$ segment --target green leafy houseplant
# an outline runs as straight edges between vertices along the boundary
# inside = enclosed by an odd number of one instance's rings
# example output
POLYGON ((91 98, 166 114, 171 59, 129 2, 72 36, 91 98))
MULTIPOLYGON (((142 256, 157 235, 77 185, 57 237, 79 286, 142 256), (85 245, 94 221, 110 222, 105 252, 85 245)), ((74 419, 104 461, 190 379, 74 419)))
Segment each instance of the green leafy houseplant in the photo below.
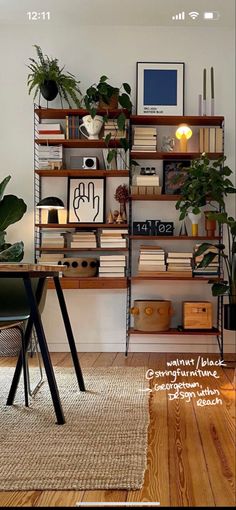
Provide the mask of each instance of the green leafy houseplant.
POLYGON ((192 160, 190 167, 184 168, 180 171, 178 175, 173 178, 173 183, 182 182, 181 189, 181 197, 176 203, 176 209, 180 211, 180 220, 184 219, 190 211, 195 214, 199 214, 203 206, 209 205, 214 209, 225 208, 224 199, 228 194, 235 192, 232 182, 228 178, 232 173, 229 167, 224 165, 226 157, 222 156, 212 163, 203 152, 203 155, 198 159, 192 160))
POLYGON ((51 58, 47 55, 44 55, 39 45, 34 45, 38 58, 38 62, 33 58, 29 58, 30 62, 28 66, 31 72, 28 75, 28 79, 27 84, 29 88, 29 95, 34 89, 34 101, 38 93, 42 94, 45 99, 50 100, 54 99, 58 92, 62 104, 62 99, 64 99, 71 109, 72 107, 71 99, 79 109, 81 105, 78 95, 82 95, 78 86, 80 82, 76 79, 74 75, 69 72, 64 72, 64 66, 59 68, 58 59, 56 58, 51 58))
MULTIPOLYGON (((109 110, 120 107, 127 110, 130 113, 132 113, 132 107, 133 107, 130 95, 131 95, 131 86, 127 83, 122 83, 121 87, 115 87, 108 83, 108 78, 106 75, 102 75, 97 84, 95 83, 88 88, 84 97, 83 98, 83 102, 85 107, 93 119, 99 109, 103 109, 107 110, 107 114, 103 116, 105 125, 108 119, 109 110)), ((107 157, 108 164, 117 156, 117 148, 111 148, 111 141, 112 135, 109 133, 105 136, 104 141, 109 150, 107 157)), ((125 131, 126 123, 126 116, 124 112, 120 112, 116 120, 118 129, 120 131, 125 131)), ((126 137, 121 137, 119 141, 126 154, 130 146, 126 137)), ((131 159, 130 164, 135 166, 137 163, 131 159)))
POLYGON ((11 244, 5 242, 6 230, 11 224, 13 224, 21 219, 26 211, 27 207, 23 200, 19 198, 14 195, 7 195, 3 196, 6 187, 8 183, 12 176, 7 176, 0 184, 0 262, 19 262, 23 259, 24 253, 24 245, 22 241, 11 244))
MULTIPOLYGON (((189 211, 198 214, 203 206, 210 204, 214 210, 208 213, 209 220, 216 220, 219 226, 226 226, 227 249, 224 244, 215 245, 220 255, 223 259, 227 276, 227 280, 214 282, 212 286, 212 295, 217 296, 228 295, 230 305, 236 306, 236 220, 227 214, 225 203, 225 198, 232 193, 236 194, 236 189, 230 179, 232 171, 228 166, 223 166, 226 158, 224 155, 212 163, 203 152, 201 159, 193 160, 190 167, 184 169, 185 175, 185 180, 182 186, 180 199, 176 202, 176 208, 181 211, 179 219, 182 220, 186 217, 189 211)), ((212 262, 215 257, 215 252, 209 251, 204 256, 198 267, 206 267, 212 262)), ((195 256, 203 255, 213 244, 203 242, 195 253, 195 256)), ((180 175, 175 180, 183 178, 180 171, 180 175)))

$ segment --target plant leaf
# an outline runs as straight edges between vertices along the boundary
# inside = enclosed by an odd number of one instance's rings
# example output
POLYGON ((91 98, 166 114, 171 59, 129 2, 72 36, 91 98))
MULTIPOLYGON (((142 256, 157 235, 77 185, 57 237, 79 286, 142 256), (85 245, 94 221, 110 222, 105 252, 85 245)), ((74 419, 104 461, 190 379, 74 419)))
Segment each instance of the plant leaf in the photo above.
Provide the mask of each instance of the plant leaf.
POLYGON ((0 184, 0 199, 1 201, 6 187, 11 178, 10 174, 9 176, 5 177, 3 181, 0 184))
POLYGON ((22 241, 15 243, 5 250, 3 250, 0 254, 0 262, 19 262, 23 259, 24 253, 24 245, 22 241))
POLYGON ((27 207, 23 199, 20 199, 13 195, 5 195, 3 199, 1 200, 0 205, 0 231, 4 231, 8 226, 20 220, 26 211, 27 207))

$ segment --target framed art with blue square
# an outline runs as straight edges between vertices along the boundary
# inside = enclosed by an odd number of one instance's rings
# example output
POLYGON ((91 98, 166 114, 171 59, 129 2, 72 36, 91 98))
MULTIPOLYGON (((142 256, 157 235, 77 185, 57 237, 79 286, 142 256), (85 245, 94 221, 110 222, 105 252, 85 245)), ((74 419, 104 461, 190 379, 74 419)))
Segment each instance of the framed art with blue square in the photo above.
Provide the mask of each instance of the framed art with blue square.
POLYGON ((137 62, 137 78, 136 82, 137 98, 137 115, 184 115, 184 70, 185 66, 183 62, 164 62, 160 63, 148 62, 137 62))

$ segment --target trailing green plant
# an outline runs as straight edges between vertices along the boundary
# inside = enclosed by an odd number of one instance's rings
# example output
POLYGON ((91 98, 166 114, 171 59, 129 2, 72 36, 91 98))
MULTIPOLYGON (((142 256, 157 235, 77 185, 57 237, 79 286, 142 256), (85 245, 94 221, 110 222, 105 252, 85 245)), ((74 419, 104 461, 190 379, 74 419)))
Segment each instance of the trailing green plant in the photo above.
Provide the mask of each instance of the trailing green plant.
POLYGON ((5 242, 6 233, 6 229, 12 224, 13 224, 21 219, 25 213, 27 209, 27 207, 23 199, 19 198, 14 195, 4 195, 5 189, 8 183, 12 176, 7 176, 0 184, 0 262, 19 262, 23 259, 24 253, 24 245, 22 241, 12 244, 5 242))
POLYGON ((59 67, 58 58, 51 58, 47 55, 43 55, 42 49, 38 45, 34 45, 38 58, 38 62, 33 58, 29 58, 30 63, 27 67, 32 71, 28 75, 27 84, 29 88, 29 95, 35 88, 33 99, 35 100, 37 94, 40 94, 40 88, 44 85, 45 81, 51 80, 55 82, 58 88, 58 92, 61 100, 64 99, 71 109, 72 107, 71 99, 79 109, 81 105, 80 97, 81 93, 79 86, 80 81, 76 80, 75 76, 69 72, 64 72, 64 67, 59 67))
POLYGON ((223 166, 227 156, 220 156, 216 161, 211 162, 204 152, 199 159, 192 160, 190 167, 181 169, 178 175, 173 178, 173 183, 181 182, 181 197, 176 203, 176 209, 181 211, 180 212, 179 220, 183 220, 191 210, 194 214, 199 214, 203 206, 209 205, 215 209, 224 208, 224 197, 231 193, 235 192, 234 186, 228 177, 233 173, 228 166, 223 166))

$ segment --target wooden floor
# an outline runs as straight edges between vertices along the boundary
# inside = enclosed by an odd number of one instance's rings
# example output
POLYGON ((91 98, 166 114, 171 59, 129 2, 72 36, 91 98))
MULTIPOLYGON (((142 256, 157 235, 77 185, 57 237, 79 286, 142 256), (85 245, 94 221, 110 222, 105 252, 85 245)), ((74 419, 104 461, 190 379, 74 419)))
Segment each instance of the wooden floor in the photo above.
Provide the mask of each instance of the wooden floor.
MULTIPOLYGON (((218 368, 219 379, 203 381, 203 387, 218 388, 224 405, 197 407, 194 398, 188 403, 184 400, 169 401, 166 392, 152 392, 150 398, 150 417, 148 459, 148 465, 142 490, 134 491, 54 491, 0 492, 0 507, 74 507, 76 502, 160 502, 160 506, 227 506, 235 506, 235 403, 234 378, 235 372, 233 368, 218 368)), ((143 366, 158 370, 164 369, 168 360, 179 358, 191 359, 193 355, 135 353, 129 354, 127 360, 122 353, 81 353, 80 358, 82 367, 127 366, 143 366)), ((54 365, 62 367, 71 366, 70 354, 54 353, 52 357, 54 365)), ((15 358, 0 358, 0 366, 15 366, 15 358)), ((154 381, 160 383, 166 382, 163 378, 154 381)), ((214 355, 210 355, 209 359, 214 359, 214 355)))

